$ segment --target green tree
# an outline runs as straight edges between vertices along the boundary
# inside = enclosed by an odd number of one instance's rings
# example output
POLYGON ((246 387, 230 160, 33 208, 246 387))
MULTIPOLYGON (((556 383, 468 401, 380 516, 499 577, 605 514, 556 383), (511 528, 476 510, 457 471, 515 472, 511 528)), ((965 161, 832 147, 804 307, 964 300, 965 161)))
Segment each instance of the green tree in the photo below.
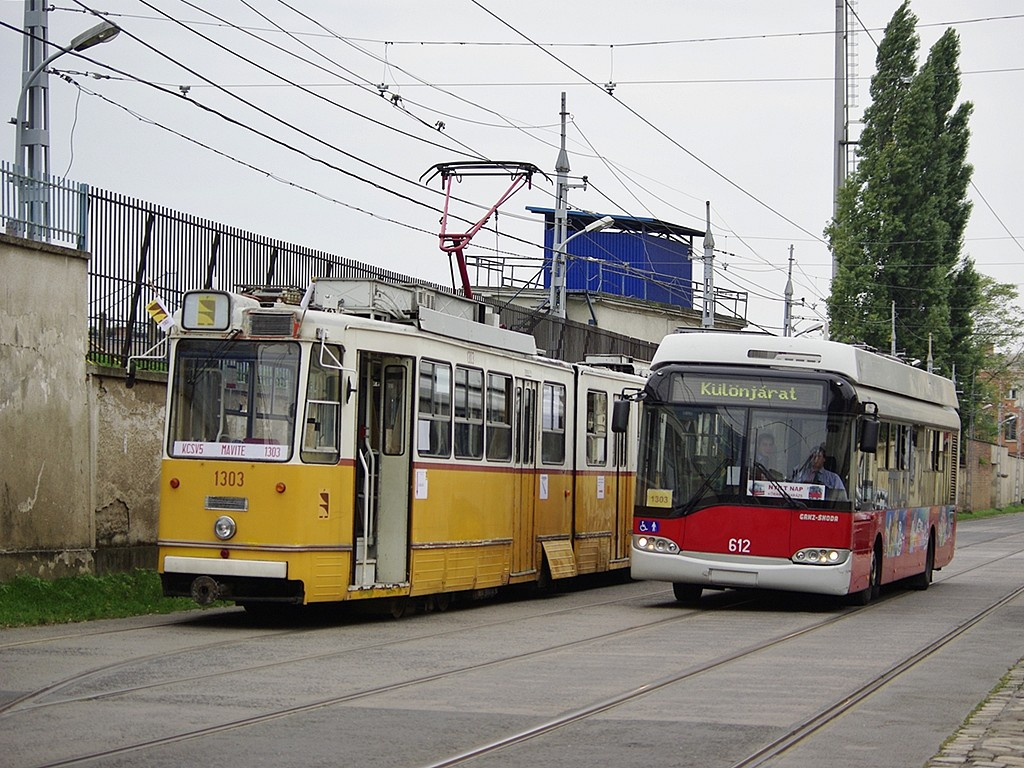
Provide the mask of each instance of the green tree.
POLYGON ((906 1, 894 13, 880 45, 870 89, 872 104, 865 110, 864 127, 858 147, 858 166, 840 190, 835 219, 825 231, 836 259, 836 273, 828 303, 831 335, 839 341, 863 342, 886 351, 892 347, 892 317, 895 312, 896 350, 925 361, 931 348, 935 364, 945 375, 973 373, 979 363, 971 310, 979 300, 977 277, 972 261, 962 258, 963 235, 971 209, 967 194, 972 168, 966 161, 971 103, 957 103, 960 87, 958 68, 959 39, 951 28, 934 44, 924 65, 917 70, 919 39, 915 31, 917 20, 906 1))

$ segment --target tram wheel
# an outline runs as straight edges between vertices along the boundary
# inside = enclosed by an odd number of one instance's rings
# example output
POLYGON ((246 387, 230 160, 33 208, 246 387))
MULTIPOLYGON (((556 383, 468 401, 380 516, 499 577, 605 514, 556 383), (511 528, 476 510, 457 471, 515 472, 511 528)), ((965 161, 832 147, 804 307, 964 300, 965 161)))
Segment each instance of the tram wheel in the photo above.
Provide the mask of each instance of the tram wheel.
POLYGON ((410 602, 407 597, 394 597, 389 599, 388 610, 389 615, 395 619, 399 619, 405 616, 409 609, 410 602))
POLYGON ((673 592, 677 601, 685 605, 694 606, 698 604, 703 590, 702 585, 683 583, 673 583, 673 592))
POLYGON ((433 596, 434 609, 440 612, 444 612, 450 607, 452 596, 450 592, 444 592, 433 596))

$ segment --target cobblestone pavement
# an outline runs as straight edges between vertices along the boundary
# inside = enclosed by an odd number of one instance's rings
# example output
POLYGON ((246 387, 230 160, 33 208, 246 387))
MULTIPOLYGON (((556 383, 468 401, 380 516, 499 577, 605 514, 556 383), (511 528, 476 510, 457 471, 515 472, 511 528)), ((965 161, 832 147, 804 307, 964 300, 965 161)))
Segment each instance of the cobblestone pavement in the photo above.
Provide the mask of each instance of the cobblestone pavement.
POLYGON ((925 764, 925 768, 948 768, 952 766, 968 766, 972 768, 993 768, 1024 767, 1024 658, 1007 675, 985 701, 953 736, 939 753, 925 764))

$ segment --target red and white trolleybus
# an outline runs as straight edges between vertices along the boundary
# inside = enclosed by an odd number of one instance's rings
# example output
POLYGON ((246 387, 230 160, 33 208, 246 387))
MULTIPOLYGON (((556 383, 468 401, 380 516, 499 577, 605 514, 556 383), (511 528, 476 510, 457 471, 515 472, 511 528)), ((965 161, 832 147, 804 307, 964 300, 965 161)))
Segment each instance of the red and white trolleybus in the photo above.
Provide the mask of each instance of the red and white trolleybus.
POLYGON ((878 594, 880 585, 902 579, 923 590, 931 582, 932 572, 950 562, 954 550, 959 427, 955 389, 952 381, 862 348, 827 341, 714 331, 677 333, 663 339, 642 394, 643 407, 631 557, 632 577, 672 582, 677 600, 696 603, 705 588, 759 588, 851 596, 853 602, 866 603, 878 594))

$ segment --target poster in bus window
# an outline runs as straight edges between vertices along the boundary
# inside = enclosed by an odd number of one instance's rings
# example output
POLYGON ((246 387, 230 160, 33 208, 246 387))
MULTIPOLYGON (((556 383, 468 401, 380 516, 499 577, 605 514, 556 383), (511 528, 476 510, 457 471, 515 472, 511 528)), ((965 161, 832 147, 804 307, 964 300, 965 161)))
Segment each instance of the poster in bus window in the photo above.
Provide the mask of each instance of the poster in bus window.
POLYGON ((825 496, 825 485, 787 481, 776 481, 748 480, 748 487, 747 492, 749 496, 772 498, 784 498, 803 499, 817 501, 823 500, 825 496))

